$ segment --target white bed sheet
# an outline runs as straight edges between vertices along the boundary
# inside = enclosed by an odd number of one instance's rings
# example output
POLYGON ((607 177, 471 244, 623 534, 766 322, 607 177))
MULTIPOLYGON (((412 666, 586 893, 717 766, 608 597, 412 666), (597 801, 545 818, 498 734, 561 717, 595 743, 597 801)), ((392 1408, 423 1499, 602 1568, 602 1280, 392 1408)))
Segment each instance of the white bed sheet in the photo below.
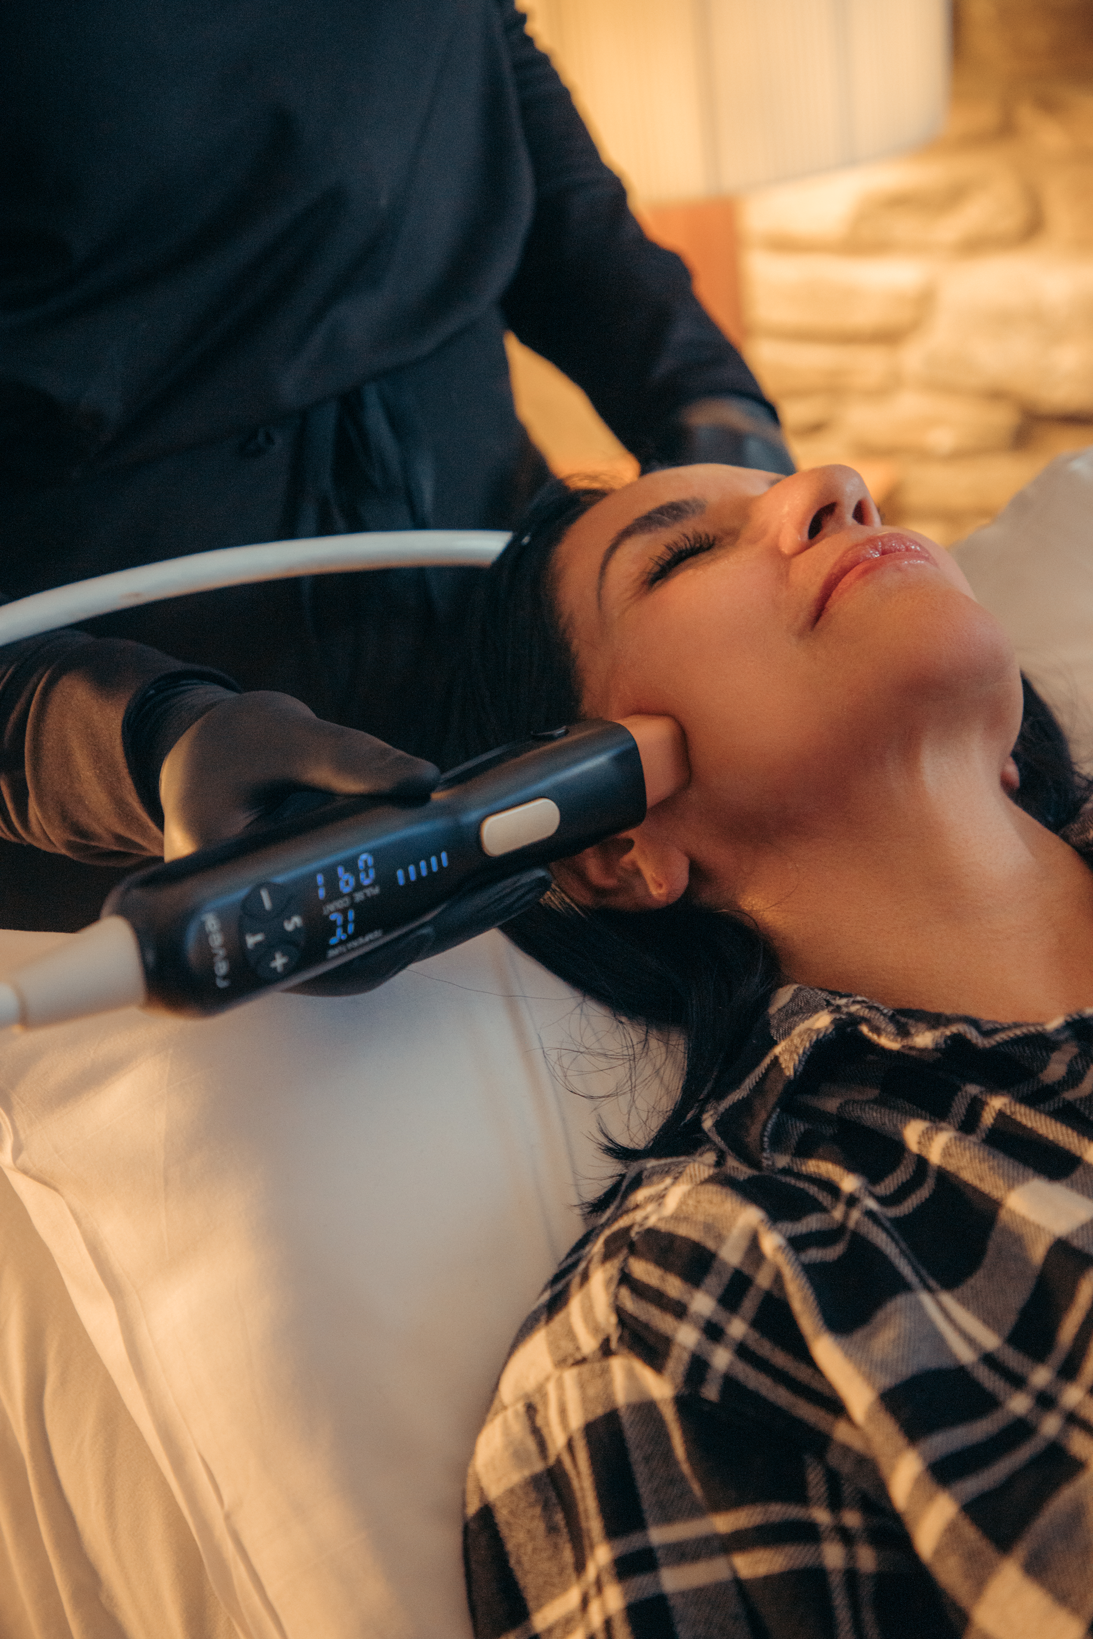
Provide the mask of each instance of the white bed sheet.
MULTIPOLYGON (((607 1175, 596 1141, 597 1105, 567 1090, 561 1076, 582 1073, 589 1091, 626 1082, 614 1025, 494 933, 412 970, 373 994, 346 1001, 272 995, 213 1021, 184 1021, 132 1011, 6 1039, 0 1064, 0 1161, 59 1268, 83 1324, 175 1493, 217 1593, 242 1633, 261 1639, 458 1639, 467 1633, 459 1532, 464 1469, 508 1343, 556 1262, 582 1229, 577 1201, 607 1175)), ((9 967, 33 954, 48 936, 0 935, 0 962, 9 967)))
POLYGON ((1058 716, 1081 760, 1093 765, 1093 446, 1057 457, 1006 505, 998 517, 952 548, 978 599, 1001 620, 1016 648, 1019 663, 1058 716))
POLYGON ((211 1587, 192 1534, 165 1479, 77 1316, 54 1262, 5 1176, 0 1172, 0 1591, 0 1632, 4 1639, 236 1639, 238 1631, 211 1587))

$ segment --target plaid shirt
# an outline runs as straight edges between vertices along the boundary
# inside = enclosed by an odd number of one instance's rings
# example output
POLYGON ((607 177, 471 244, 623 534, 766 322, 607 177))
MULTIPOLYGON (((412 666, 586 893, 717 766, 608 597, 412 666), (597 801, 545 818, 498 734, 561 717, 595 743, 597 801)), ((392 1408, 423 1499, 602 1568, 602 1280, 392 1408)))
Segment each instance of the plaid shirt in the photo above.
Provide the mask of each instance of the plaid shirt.
POLYGON ((709 1109, 702 1154, 644 1168, 570 1253, 515 1343, 474 1455, 467 1491, 466 1559, 478 1639, 593 1636, 618 1639, 918 1639, 1079 1639, 1093 1618, 1093 1010, 1050 1025, 1004 1025, 885 1009, 861 1000, 797 987, 779 991, 747 1057, 748 1073, 709 1109))

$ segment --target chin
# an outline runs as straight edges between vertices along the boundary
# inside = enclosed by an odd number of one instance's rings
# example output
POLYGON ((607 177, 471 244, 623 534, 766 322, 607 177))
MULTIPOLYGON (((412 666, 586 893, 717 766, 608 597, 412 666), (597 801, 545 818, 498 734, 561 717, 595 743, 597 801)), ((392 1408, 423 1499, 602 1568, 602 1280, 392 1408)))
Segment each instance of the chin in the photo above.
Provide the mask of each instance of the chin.
POLYGON ((933 577, 919 585, 909 586, 900 596, 886 600, 883 607, 873 609, 868 639, 877 677, 885 678, 881 694, 889 693, 903 712, 970 709, 980 713, 992 701, 1001 723, 1016 736, 1021 722, 1022 700, 1020 673, 1011 641, 995 617, 968 594, 933 577))

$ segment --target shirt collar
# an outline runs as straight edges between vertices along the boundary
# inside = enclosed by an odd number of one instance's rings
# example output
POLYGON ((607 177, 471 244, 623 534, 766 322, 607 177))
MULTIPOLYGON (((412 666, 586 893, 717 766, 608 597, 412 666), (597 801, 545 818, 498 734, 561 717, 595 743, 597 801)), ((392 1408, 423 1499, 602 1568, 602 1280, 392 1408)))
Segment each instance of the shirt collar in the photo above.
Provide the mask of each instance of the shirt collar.
POLYGON ((1060 1056, 1069 1060, 1076 1049, 1088 1053, 1093 1047, 1093 1008, 1045 1022, 1007 1023, 914 1010, 888 1009, 863 997, 798 985, 786 985, 774 993, 766 1013, 728 1073, 732 1084, 713 1099, 703 1117, 703 1127, 717 1149, 728 1151, 750 1167, 763 1168, 767 1153, 766 1138, 770 1123, 801 1082, 818 1049, 857 1037, 877 1059, 898 1054, 934 1066, 959 1052, 964 1075, 968 1050, 994 1054, 982 1062, 985 1081, 992 1085, 1003 1059, 1017 1066, 1021 1080, 1048 1075, 1060 1056))

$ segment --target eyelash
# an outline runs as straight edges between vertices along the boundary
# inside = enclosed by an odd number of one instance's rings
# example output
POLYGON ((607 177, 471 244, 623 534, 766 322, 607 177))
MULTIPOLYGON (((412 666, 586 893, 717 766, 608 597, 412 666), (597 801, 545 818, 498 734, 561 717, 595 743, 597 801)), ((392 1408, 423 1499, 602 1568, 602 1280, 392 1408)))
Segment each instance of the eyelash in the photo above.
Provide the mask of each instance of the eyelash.
POLYGON ((683 534, 662 548, 650 565, 646 577, 646 584, 650 589, 662 581, 680 564, 710 550, 717 544, 717 537, 705 532, 696 531, 683 534))

